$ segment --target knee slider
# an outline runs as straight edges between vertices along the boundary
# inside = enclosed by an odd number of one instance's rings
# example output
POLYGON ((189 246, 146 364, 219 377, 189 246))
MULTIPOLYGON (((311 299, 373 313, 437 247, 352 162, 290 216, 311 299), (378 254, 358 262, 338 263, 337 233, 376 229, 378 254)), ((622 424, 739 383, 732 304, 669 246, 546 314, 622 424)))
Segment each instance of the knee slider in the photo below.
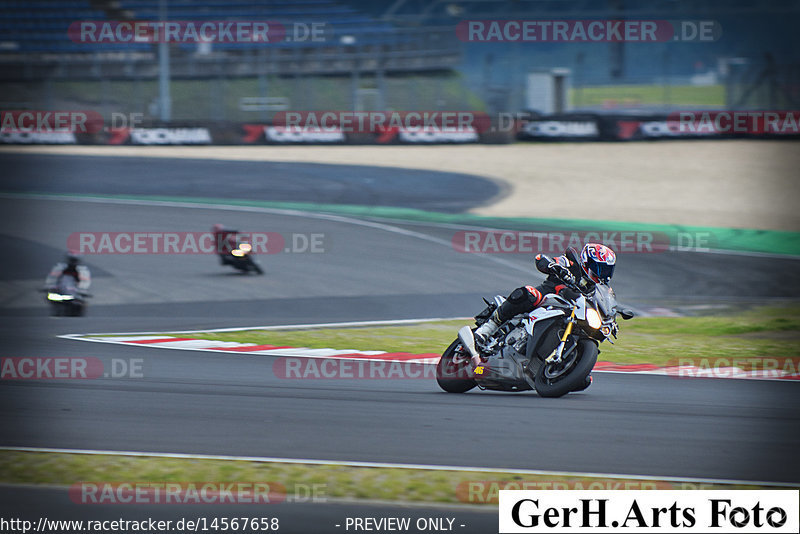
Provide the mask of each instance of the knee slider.
POLYGON ((525 287, 521 287, 514 290, 509 296, 507 300, 513 304, 517 305, 527 303, 530 297, 530 293, 525 287))
POLYGON ((526 286, 515 289, 509 296, 508 300, 512 302, 516 306, 535 306, 541 301, 542 297, 541 293, 535 288, 531 286, 526 286))

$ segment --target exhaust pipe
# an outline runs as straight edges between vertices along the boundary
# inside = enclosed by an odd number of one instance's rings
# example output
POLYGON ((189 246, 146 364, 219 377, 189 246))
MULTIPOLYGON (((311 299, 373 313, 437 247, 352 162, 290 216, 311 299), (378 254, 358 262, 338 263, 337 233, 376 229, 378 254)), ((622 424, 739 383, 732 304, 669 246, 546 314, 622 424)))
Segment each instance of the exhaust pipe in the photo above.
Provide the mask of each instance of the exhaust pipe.
POLYGON ((473 364, 473 368, 482 363, 482 361, 476 349, 474 336, 472 330, 469 326, 463 326, 458 332, 458 337, 463 346, 469 351, 473 364))

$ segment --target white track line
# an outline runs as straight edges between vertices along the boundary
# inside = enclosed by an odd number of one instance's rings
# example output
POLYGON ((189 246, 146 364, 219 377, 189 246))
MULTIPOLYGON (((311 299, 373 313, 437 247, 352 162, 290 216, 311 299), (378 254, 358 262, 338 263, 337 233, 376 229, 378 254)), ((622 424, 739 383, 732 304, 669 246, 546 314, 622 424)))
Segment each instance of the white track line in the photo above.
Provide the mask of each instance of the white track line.
POLYGON ((563 471, 463 466, 351 461, 342 461, 271 457, 197 454, 83 449, 44 448, 34 447, 14 447, 0 446, 0 450, 22 452, 123 456, 232 461, 244 461, 264 463, 279 463, 353 467, 443 471, 460 471, 570 477, 605 478, 651 481, 684 482, 703 484, 748 485, 782 487, 800 487, 800 483, 792 483, 687 477, 638 475, 628 474, 563 471))
POLYGON ((74 339, 80 336, 102 335, 107 336, 125 336, 180 334, 215 332, 224 332, 258 330, 282 330, 348 327, 375 326, 385 326, 431 322, 457 320, 472 321, 474 317, 452 317, 450 318, 434 318, 366 321, 321 323, 310 324, 279 325, 244 327, 233 327, 214 329, 188 330, 180 331, 175 330, 165 331, 141 332, 106 333, 64 334, 56 337, 74 339))

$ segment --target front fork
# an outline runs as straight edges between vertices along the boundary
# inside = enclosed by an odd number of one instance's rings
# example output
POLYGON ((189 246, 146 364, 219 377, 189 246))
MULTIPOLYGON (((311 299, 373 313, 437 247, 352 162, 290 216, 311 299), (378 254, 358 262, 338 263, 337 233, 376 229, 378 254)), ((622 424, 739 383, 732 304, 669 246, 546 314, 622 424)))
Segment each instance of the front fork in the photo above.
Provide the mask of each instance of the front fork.
POLYGON ((571 333, 576 320, 575 319, 575 306, 573 308, 563 335, 559 344, 545 360, 548 363, 557 363, 561 361, 566 341, 571 333))

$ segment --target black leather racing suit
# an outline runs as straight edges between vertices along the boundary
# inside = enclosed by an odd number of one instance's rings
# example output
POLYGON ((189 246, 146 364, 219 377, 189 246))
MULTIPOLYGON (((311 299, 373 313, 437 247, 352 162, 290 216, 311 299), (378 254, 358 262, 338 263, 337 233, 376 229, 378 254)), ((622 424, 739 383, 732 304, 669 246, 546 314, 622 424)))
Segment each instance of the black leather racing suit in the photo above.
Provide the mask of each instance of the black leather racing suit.
POLYGON ((231 251, 237 247, 238 230, 223 228, 214 232, 214 240, 216 248, 221 264, 225 265, 231 262, 231 251))
POLYGON ((543 254, 537 254, 535 261, 537 269, 548 276, 541 284, 535 287, 531 286, 523 286, 512 291, 502 305, 496 309, 492 316, 492 320, 498 325, 502 324, 516 315, 530 312, 538 306, 547 294, 558 294, 563 293, 568 299, 578 296, 574 290, 566 286, 558 276, 551 271, 550 264, 555 263, 569 270, 577 283, 584 287, 594 283, 584 276, 581 266, 571 261, 564 255, 551 259, 543 254))

